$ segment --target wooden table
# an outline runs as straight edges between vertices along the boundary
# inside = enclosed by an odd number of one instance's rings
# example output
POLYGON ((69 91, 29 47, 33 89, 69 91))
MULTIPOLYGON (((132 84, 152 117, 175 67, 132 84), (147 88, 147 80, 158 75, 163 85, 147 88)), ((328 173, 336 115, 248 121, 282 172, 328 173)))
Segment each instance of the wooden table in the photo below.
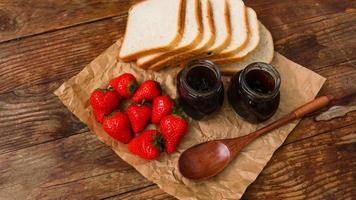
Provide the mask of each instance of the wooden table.
MULTIPOLYGON (((171 199, 175 199, 162 191, 154 184, 143 177, 91 134, 87 127, 71 114, 53 93, 64 81, 76 74, 88 63, 123 35, 127 16, 127 11, 132 1, 124 0, 2 0, 0 4, 0 199, 171 199)), ((243 199, 351 199, 356 197, 356 112, 351 112, 345 116, 328 121, 316 122, 313 116, 305 118, 290 135, 284 144, 276 153, 258 178, 248 189, 243 199)), ((246 4, 256 10, 260 19, 271 31, 275 40, 275 46, 278 51, 292 60, 328 78, 320 94, 342 95, 356 87, 356 1, 350 0, 246 0, 246 4)), ((356 97, 347 101, 348 105, 355 104, 356 97)))

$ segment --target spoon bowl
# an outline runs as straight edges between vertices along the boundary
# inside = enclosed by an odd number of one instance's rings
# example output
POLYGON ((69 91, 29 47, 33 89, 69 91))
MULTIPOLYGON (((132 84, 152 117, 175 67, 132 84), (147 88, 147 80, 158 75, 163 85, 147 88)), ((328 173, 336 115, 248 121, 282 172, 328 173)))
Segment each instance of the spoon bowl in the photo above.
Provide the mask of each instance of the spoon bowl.
POLYGON ((209 178, 214 176, 219 173, 227 166, 231 159, 230 149, 222 142, 218 141, 212 141, 205 143, 199 144, 191 148, 183 153, 180 157, 178 162, 179 164, 179 169, 183 176, 190 179, 196 180, 200 180, 209 178))

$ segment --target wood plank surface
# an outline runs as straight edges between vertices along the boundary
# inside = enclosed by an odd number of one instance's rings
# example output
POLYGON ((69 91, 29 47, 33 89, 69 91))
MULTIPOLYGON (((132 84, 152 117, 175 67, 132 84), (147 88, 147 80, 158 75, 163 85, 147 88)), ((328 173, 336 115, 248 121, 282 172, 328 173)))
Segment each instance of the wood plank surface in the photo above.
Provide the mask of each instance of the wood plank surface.
MULTIPOLYGON (((98 0, 54 1, 30 0, 0 0, 0 191, 0 199, 174 199, 145 178, 118 157, 107 147, 96 139, 81 122, 72 115, 52 93, 64 81, 77 73, 87 64, 115 41, 123 35, 129 6, 138 1, 118 0, 102 1, 98 0)), ((353 199, 356 193, 356 112, 351 112, 345 116, 328 121, 316 122, 313 115, 306 117, 290 135, 257 179, 247 190, 242 199, 353 199)), ((292 60, 305 66, 328 78, 320 93, 342 96, 356 88, 356 1, 348 0, 296 0, 277 1, 269 0, 246 0, 245 4, 255 9, 260 19, 272 32, 277 50, 292 60)), ((356 105, 356 97, 342 103, 356 105)))
POLYGON ((14 40, 3 44, 0 53, 0 75, 1 79, 0 84, 0 93, 7 92, 17 88, 24 88, 32 85, 71 77, 78 73, 86 65, 103 51, 111 45, 123 34, 126 23, 126 17, 116 17, 78 26, 71 27, 48 33, 22 39, 18 41, 14 40), (10 81, 15 79, 17 81, 10 81))
POLYGON ((0 115, 0 130, 2 130, 0 144, 0 154, 21 149, 27 147, 70 136, 88 130, 86 126, 82 123, 67 109, 53 93, 54 90, 59 87, 63 80, 46 84, 38 85, 25 89, 7 93, 0 95, 0 106, 1 110, 0 115))
POLYGON ((32 35, 38 34, 81 24, 120 15, 126 15, 131 2, 126 0, 76 0, 74 1, 68 0, 0 0, 0 42, 32 35))
POLYGON ((141 189, 139 190, 131 191, 128 193, 124 193, 107 198, 104 199, 111 200, 144 200, 148 199, 153 200, 173 200, 177 199, 171 196, 159 189, 156 185, 152 185, 141 189))
POLYGON ((108 148, 103 144, 97 140, 95 136, 89 132, 85 132, 81 134, 49 142, 9 153, 0 155, 0 199, 26 199, 24 198, 37 199, 62 195, 66 195, 66 198, 93 197, 97 195, 103 199, 109 190, 123 192, 140 187, 144 184, 151 184, 144 178, 137 173, 134 169, 119 158, 108 148), (80 191, 81 190, 86 190, 89 186, 92 193, 80 191))
POLYGON ((244 196, 247 199, 346 199, 353 199, 356 193, 355 188, 356 184, 356 143, 356 124, 354 124, 343 128, 332 131, 326 134, 322 134, 287 145, 280 148, 257 180, 248 189, 244 196))

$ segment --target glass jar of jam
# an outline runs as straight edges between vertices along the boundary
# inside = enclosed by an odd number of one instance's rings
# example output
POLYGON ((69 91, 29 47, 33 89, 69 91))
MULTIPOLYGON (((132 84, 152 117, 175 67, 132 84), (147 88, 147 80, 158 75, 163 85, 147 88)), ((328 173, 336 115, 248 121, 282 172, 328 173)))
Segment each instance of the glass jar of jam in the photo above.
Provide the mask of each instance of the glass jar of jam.
POLYGON ((281 80, 278 71, 271 65, 266 63, 258 62, 249 65, 243 70, 237 73, 232 77, 228 90, 228 99, 230 104, 238 115, 239 115, 247 121, 253 123, 257 123, 265 121, 272 117, 276 111, 279 105, 280 99, 280 93, 279 89, 281 80))
POLYGON ((198 120, 219 110, 223 103, 224 97, 224 89, 223 84, 221 78, 221 73, 217 65, 212 62, 208 60, 196 60, 187 64, 187 66, 182 70, 180 72, 177 77, 177 89, 179 96, 179 100, 180 104, 185 112, 187 114, 194 119, 198 120))

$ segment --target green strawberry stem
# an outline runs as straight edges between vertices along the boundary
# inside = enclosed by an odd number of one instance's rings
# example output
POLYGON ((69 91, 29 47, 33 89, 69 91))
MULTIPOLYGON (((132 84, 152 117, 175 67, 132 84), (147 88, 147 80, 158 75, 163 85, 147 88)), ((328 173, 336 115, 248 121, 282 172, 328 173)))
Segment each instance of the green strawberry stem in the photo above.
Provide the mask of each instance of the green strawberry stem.
POLYGON ((173 109, 172 114, 183 118, 183 119, 187 119, 188 118, 186 114, 184 112, 182 108, 183 107, 178 106, 174 106, 173 109))
POLYGON ((136 90, 137 88, 138 87, 134 84, 130 84, 128 90, 129 88, 129 92, 133 94, 136 90))
POLYGON ((159 149, 160 153, 163 153, 164 151, 164 139, 162 135, 158 134, 158 136, 157 134, 153 140, 153 144, 159 149))

